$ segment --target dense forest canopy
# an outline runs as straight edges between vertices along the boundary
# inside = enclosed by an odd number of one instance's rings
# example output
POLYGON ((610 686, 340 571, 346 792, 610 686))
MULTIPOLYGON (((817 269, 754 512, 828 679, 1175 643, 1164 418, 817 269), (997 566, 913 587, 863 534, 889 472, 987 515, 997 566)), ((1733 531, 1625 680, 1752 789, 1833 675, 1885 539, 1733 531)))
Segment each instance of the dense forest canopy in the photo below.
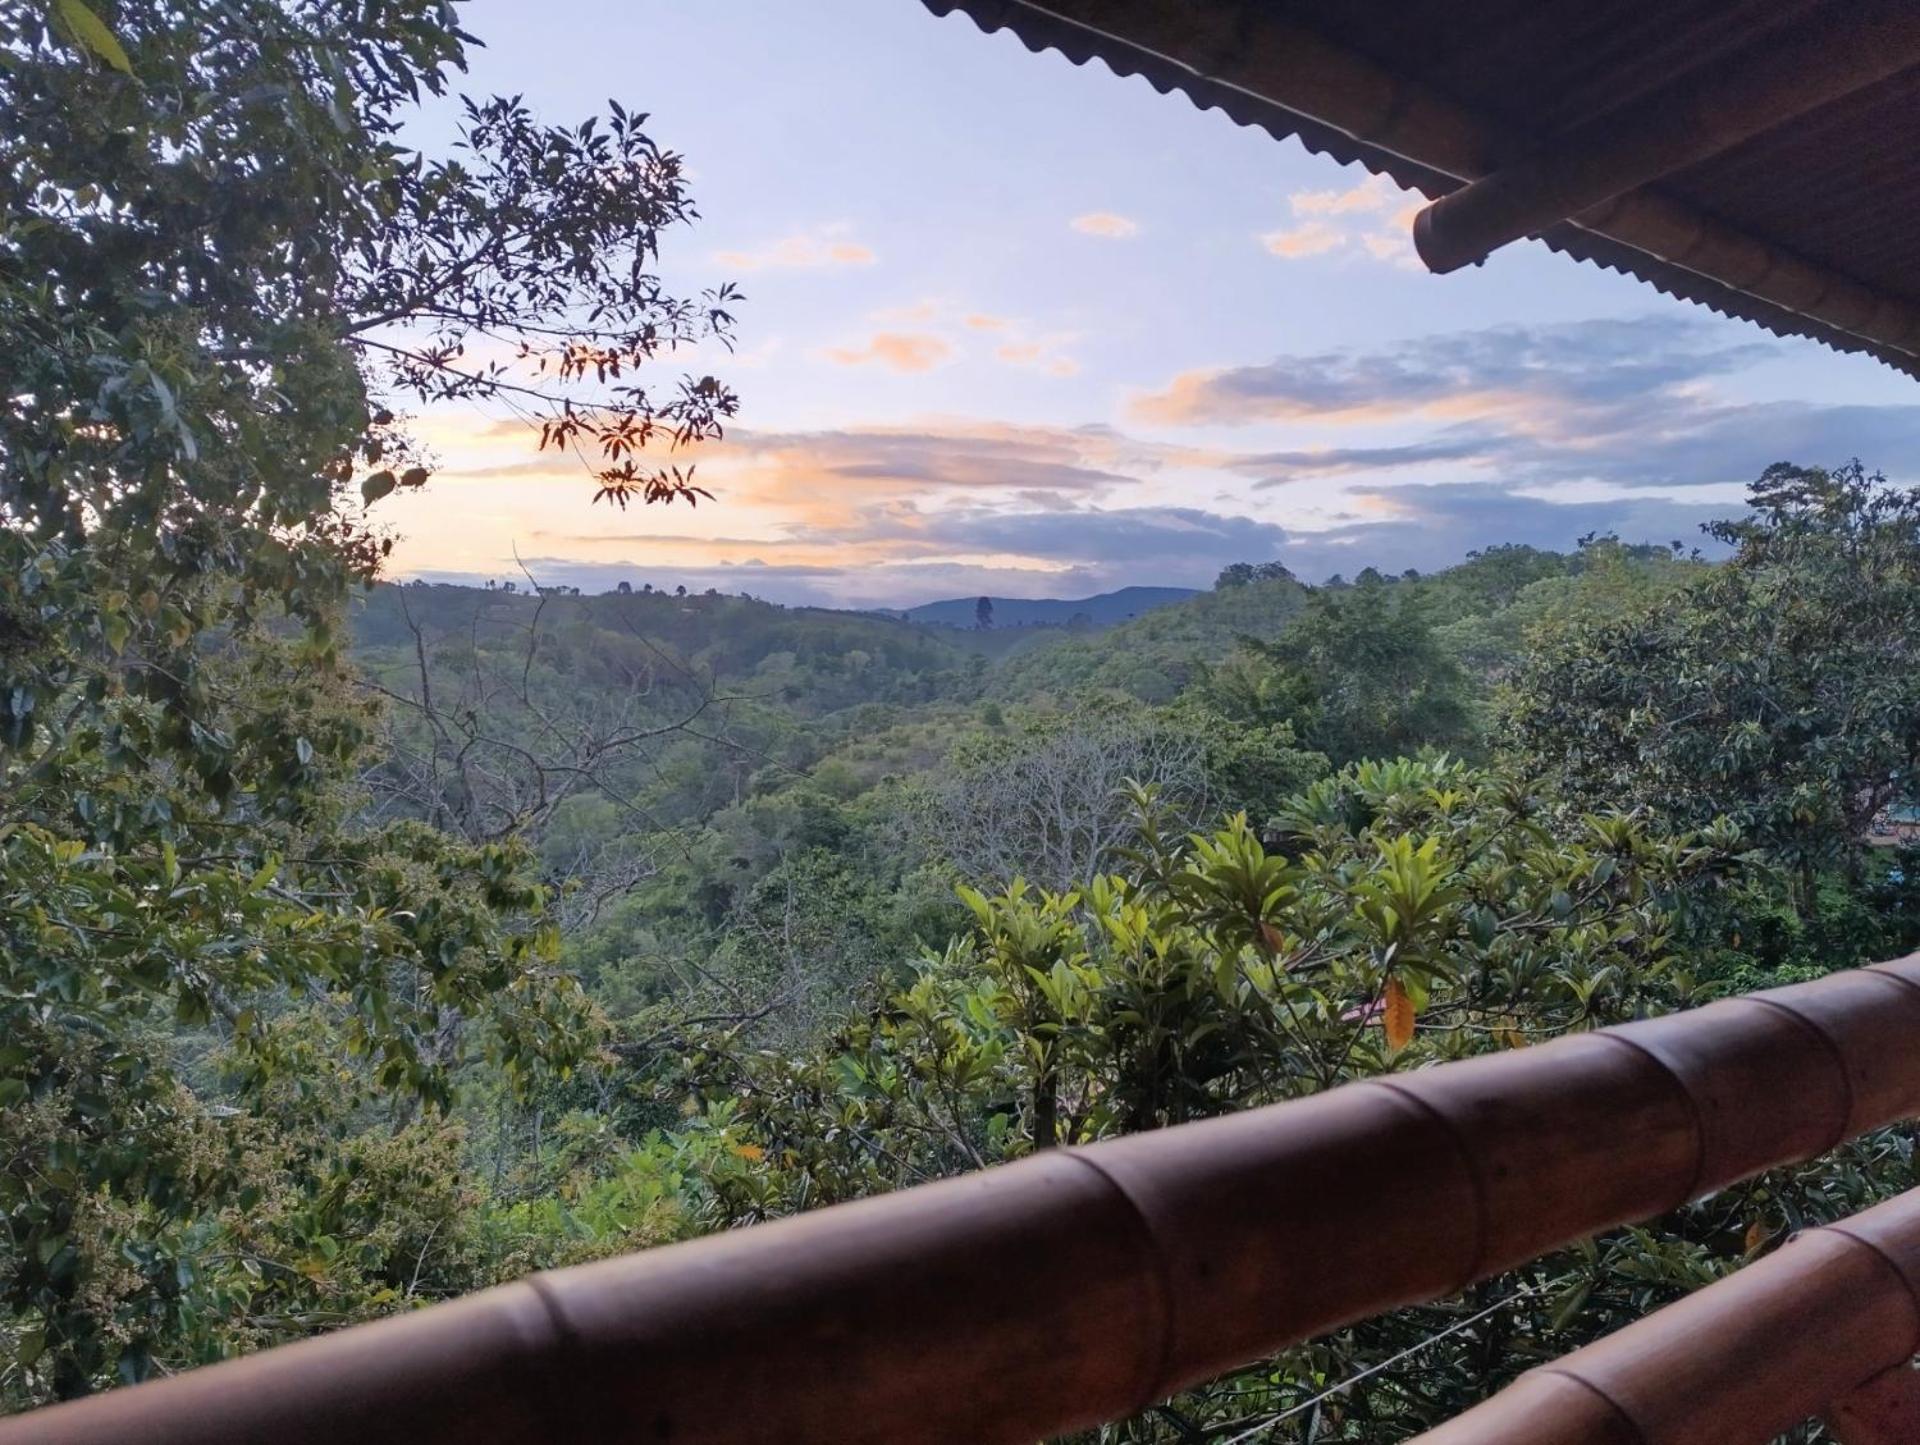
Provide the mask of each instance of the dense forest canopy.
MULTIPOLYGON (((462 160, 414 156, 397 139, 415 100, 447 89, 466 40, 437 3, 79 3, 0 27, 0 134, 10 199, 0 243, 0 513, 0 1403, 33 1407, 450 1297, 539 1268, 633 1250, 1130 1131, 1160 1128, 1891 956, 1920 940, 1920 874, 1899 836, 1920 761, 1920 497, 1859 467, 1774 466, 1719 536, 1725 562, 1595 535, 1571 553, 1495 546, 1441 572, 1306 583, 1271 557, 1229 566, 1213 588, 1114 625, 1001 626, 987 597, 961 627, 668 590, 396 585, 361 505, 433 481, 407 435, 406 405, 509 394, 532 415, 528 445, 580 447, 608 500, 671 504, 698 494, 672 444, 715 434, 737 403, 720 381, 673 371, 675 349, 730 334, 732 290, 676 299, 652 275, 657 243, 694 213, 680 164, 619 107, 604 124, 546 128, 511 99, 468 103, 462 160), (462 346, 480 333, 524 340, 523 365, 477 367, 462 346)), ((1787 1232, 1913 1185, 1912 1130, 1902 1126, 1553 1256, 1452 1299, 1343 1330, 1107 1428, 1103 1440, 1391 1440, 1418 1433, 1535 1364, 1774 1248, 1787 1232)))

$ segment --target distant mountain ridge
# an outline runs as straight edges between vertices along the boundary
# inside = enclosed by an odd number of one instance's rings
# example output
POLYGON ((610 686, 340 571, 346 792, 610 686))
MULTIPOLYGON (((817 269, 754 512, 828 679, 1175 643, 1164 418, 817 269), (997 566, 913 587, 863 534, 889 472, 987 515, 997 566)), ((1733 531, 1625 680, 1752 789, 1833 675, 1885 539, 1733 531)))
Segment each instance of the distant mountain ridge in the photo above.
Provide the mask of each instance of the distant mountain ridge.
MULTIPOLYGON (((1093 627, 1108 627, 1195 596, 1198 589, 1174 587, 1132 586, 1082 599, 1033 599, 990 596, 993 627, 1063 626, 1082 616, 1093 627)), ((887 614, 925 625, 972 629, 977 625, 978 596, 936 601, 907 609, 887 609, 887 614)))

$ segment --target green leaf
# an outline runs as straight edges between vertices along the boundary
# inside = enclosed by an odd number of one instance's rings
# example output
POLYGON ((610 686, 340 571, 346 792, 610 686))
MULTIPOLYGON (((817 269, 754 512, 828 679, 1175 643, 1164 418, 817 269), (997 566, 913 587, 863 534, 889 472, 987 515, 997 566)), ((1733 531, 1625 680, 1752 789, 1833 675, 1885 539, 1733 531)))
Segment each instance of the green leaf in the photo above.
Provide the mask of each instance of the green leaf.
POLYGON ((1566 1329, 1578 1315, 1586 1303, 1591 1289, 1591 1281, 1583 1281, 1563 1292, 1554 1302, 1550 1318, 1551 1327, 1556 1331, 1566 1329))
POLYGON ((54 0, 54 11, 60 23, 75 42, 116 70, 131 77, 133 73, 129 58, 114 34, 82 0, 54 0))

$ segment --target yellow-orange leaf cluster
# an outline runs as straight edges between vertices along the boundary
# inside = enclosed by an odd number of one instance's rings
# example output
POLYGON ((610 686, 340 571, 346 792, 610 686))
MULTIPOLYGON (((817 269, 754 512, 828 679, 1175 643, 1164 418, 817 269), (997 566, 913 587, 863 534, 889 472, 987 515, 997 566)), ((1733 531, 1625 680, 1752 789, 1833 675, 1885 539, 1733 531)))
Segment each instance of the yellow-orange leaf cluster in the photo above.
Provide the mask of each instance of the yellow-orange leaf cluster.
POLYGON ((1384 996, 1383 1022, 1387 1043, 1394 1049, 1404 1048, 1414 1037, 1416 1012, 1411 997, 1397 978, 1390 978, 1386 985, 1384 996))

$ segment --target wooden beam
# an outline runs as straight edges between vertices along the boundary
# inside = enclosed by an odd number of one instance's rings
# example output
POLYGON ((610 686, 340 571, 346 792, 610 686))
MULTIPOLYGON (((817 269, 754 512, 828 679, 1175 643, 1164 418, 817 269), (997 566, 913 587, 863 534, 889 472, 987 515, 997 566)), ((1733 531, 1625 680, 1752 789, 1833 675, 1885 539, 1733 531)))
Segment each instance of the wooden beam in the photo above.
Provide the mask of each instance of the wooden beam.
POLYGON ((1413 227, 1416 249, 1431 271, 1443 274, 1481 261, 1494 250, 1684 169, 1856 91, 1920 64, 1920 9, 1909 0, 1859 0, 1837 14, 1825 11, 1770 32, 1700 73, 1685 74, 1652 96, 1636 99, 1557 138, 1534 154, 1473 181, 1421 210, 1413 227))

